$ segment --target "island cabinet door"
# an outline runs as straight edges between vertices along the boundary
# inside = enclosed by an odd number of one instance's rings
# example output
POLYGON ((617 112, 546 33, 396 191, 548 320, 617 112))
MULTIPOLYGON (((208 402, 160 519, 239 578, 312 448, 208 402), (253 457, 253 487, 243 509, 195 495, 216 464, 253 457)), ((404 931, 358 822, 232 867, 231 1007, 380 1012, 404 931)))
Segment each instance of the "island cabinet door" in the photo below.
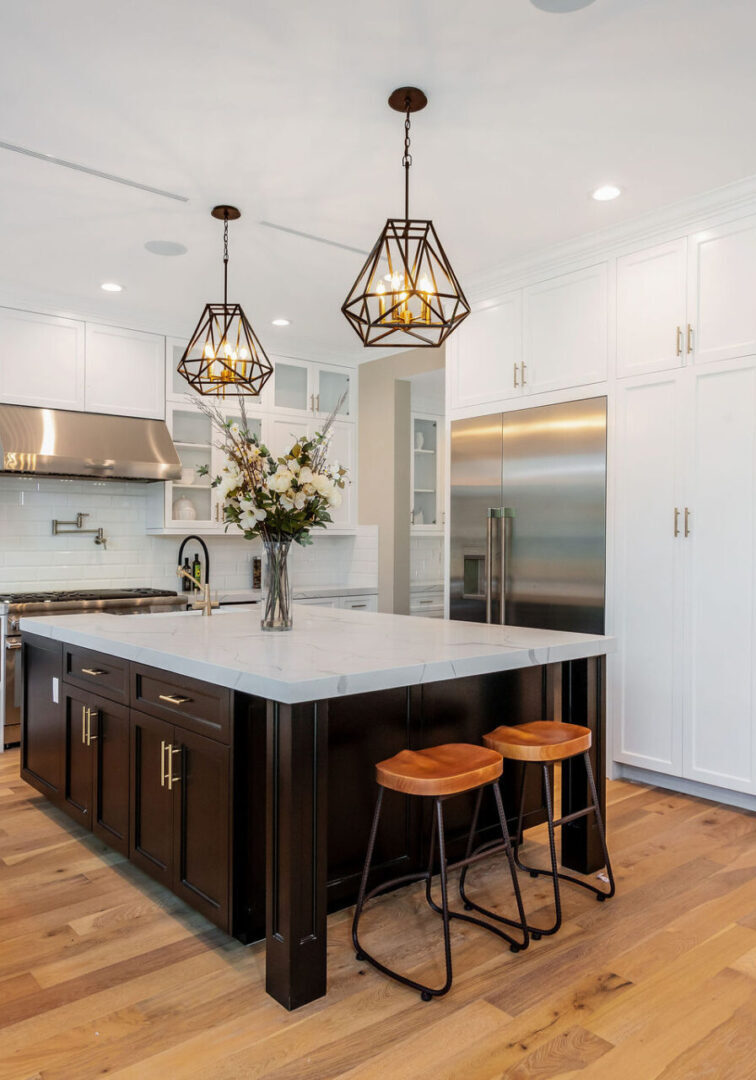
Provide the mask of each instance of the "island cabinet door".
POLYGON ((89 728, 92 736, 91 746, 94 768, 92 808, 92 831, 109 845, 127 857, 129 853, 129 712, 126 707, 100 698, 92 698, 89 707, 91 711, 89 728))
POLYGON ((172 725, 132 710, 130 727, 131 747, 130 782, 131 790, 131 819, 130 858, 132 862, 168 888, 172 888, 173 870, 173 818, 174 800, 169 770, 174 729, 172 725))
POLYGON ((88 727, 90 702, 85 696, 67 690, 64 700, 65 732, 64 737, 65 744, 64 765, 63 805, 67 813, 85 827, 91 829, 92 821, 93 757, 90 744, 88 727))
POLYGON ((223 929, 229 928, 230 830, 230 753, 228 748, 215 741, 175 727, 172 742, 172 792, 174 799, 174 827, 173 848, 174 874, 173 889, 175 893, 223 929))

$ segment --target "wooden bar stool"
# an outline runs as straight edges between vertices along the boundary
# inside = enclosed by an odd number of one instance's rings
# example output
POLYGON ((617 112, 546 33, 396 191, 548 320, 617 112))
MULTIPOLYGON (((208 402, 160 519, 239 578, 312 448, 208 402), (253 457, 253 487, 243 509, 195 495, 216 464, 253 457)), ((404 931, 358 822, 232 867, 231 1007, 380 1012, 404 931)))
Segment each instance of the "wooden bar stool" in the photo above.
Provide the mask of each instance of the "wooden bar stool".
MULTIPOLYGON (((549 876, 553 879, 555 914, 554 924, 548 928, 528 927, 529 933, 535 941, 546 935, 556 934, 561 925, 562 918, 559 879, 579 886, 594 893, 598 902, 608 899, 615 895, 615 884, 605 837, 605 832, 589 754, 592 738, 590 729, 577 725, 555 722, 534 722, 513 727, 501 726, 483 737, 483 744, 501 754, 503 758, 522 763, 524 767, 515 846, 515 860, 518 868, 529 873, 534 878, 542 875, 549 876), (588 815, 595 813, 597 827, 603 851, 609 887, 605 892, 584 881, 558 871, 555 837, 555 828, 588 815), (519 846, 522 841, 522 829, 527 771, 525 765, 540 764, 542 769, 548 824, 551 870, 524 865, 519 859, 519 846), (593 804, 554 821, 549 766, 581 754, 583 755, 593 804)), ((505 923, 509 922, 471 901, 465 891, 465 869, 460 880, 460 894, 467 910, 476 910, 505 923)), ((468 847, 469 855, 480 805, 479 799, 474 814, 468 847)))
POLYGON ((468 744, 448 744, 417 751, 405 750, 376 765, 378 793, 352 929, 352 938, 358 961, 367 961, 384 974, 418 991, 424 1001, 446 994, 452 985, 452 965, 449 924, 451 919, 459 919, 481 926, 507 941, 513 953, 526 948, 529 940, 513 851, 498 782, 503 770, 503 757, 495 750, 468 744), (396 886, 421 880, 426 881, 426 900, 433 910, 442 915, 446 965, 446 981, 441 988, 428 987, 386 966, 365 951, 358 938, 358 927, 365 903, 376 896, 396 886), (405 875, 384 883, 368 892, 367 883, 372 861, 385 789, 434 800, 434 812, 428 869, 422 872, 405 875), (449 910, 447 896, 447 872, 502 850, 506 853, 520 921, 511 920, 508 924, 519 929, 522 936, 520 941, 485 920, 449 910), (484 853, 473 855, 451 865, 447 864, 442 803, 452 796, 479 789, 478 810, 485 787, 493 790, 503 841, 487 845, 484 853), (433 900, 431 890, 436 840, 438 844, 441 886, 441 907, 433 900))

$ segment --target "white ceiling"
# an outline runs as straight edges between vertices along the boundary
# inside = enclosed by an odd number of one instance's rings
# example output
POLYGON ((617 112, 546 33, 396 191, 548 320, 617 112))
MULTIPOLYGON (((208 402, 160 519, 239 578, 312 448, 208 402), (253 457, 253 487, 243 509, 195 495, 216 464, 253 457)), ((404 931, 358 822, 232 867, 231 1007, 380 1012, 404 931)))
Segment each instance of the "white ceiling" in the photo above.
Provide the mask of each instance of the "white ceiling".
POLYGON ((756 66, 753 61, 756 6, 751 0, 603 0, 573 14, 545 14, 526 0, 320 0, 217 0, 213 5, 195 0, 40 0, 26 4, 1 0, 3 64, 0 68, 0 139, 189 197, 184 204, 0 149, 0 294, 130 325, 188 333, 206 300, 220 299, 220 230, 208 212, 217 201, 236 203, 244 215, 231 229, 231 287, 269 351, 350 358, 363 350, 338 309, 362 262, 360 255, 261 227, 266 220, 362 249, 370 248, 386 216, 402 214, 402 119, 384 103, 392 88, 411 82, 427 90, 430 106, 414 120, 412 205, 419 215, 432 217, 462 282, 473 272, 756 173, 756 66), (149 255, 142 245, 154 238, 182 242, 190 253, 177 259, 149 255), (612 180, 625 192, 615 203, 596 203, 588 197, 593 187, 612 180), (127 291, 113 296, 98 289, 104 280, 120 281, 127 291), (269 325, 276 315, 293 320, 286 330, 269 325))

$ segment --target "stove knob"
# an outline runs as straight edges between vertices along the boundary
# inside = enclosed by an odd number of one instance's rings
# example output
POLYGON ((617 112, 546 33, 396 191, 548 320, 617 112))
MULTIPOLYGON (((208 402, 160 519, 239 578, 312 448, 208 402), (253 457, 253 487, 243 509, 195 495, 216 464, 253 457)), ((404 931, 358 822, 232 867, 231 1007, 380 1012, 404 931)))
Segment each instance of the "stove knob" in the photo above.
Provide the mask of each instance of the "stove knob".
POLYGON ((9 618, 9 632, 18 632, 19 628, 19 618, 9 618))

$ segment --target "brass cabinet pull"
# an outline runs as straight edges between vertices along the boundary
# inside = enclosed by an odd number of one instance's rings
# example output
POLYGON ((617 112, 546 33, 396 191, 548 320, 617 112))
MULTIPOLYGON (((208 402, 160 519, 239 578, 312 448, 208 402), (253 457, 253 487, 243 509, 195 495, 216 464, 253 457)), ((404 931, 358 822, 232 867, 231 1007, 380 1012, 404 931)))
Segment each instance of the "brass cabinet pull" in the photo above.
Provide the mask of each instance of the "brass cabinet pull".
POLYGON ((687 326, 687 353, 689 354, 693 352, 693 333, 694 333, 692 325, 689 323, 687 326))
POLYGON ((513 387, 516 388, 518 387, 518 375, 517 377, 518 369, 518 365, 516 361, 513 365, 513 387))
POLYGON ((172 790, 173 784, 178 782, 182 779, 180 775, 177 776, 173 774, 172 761, 173 755, 181 755, 181 748, 175 748, 169 743, 168 748, 168 791, 172 790))
POLYGON ((179 706, 191 701, 192 699, 188 697, 182 697, 170 694, 159 694, 159 700, 174 705, 179 706))
MULTIPOLYGON (((87 722, 86 727, 86 745, 90 746, 93 741, 96 741, 98 735, 91 735, 91 723, 93 710, 86 708, 86 718, 87 722)), ((95 717, 98 717, 98 711, 94 710, 95 717)))
POLYGON ((683 334, 681 326, 676 326, 676 355, 681 357, 683 350, 683 334))
POLYGON ((524 387, 526 384, 526 379, 525 375, 526 369, 526 365, 524 361, 520 363, 521 375, 521 385, 524 387))
POLYGON ((89 668, 82 668, 82 673, 89 675, 93 677, 98 677, 107 674, 105 670, 89 668))
POLYGON ((160 778, 161 786, 164 788, 167 777, 165 770, 165 752, 167 748, 170 749, 170 745, 166 744, 164 740, 161 740, 161 745, 160 778))
POLYGON ((86 745, 86 707, 82 705, 82 734, 81 738, 82 744, 86 745))
POLYGON ((688 538, 691 532, 690 525, 690 520, 691 512, 688 507, 684 507, 684 537, 688 538))
POLYGON ((679 523, 680 511, 678 507, 674 507, 674 525, 673 534, 676 539, 679 535, 680 531, 679 527, 679 523))

